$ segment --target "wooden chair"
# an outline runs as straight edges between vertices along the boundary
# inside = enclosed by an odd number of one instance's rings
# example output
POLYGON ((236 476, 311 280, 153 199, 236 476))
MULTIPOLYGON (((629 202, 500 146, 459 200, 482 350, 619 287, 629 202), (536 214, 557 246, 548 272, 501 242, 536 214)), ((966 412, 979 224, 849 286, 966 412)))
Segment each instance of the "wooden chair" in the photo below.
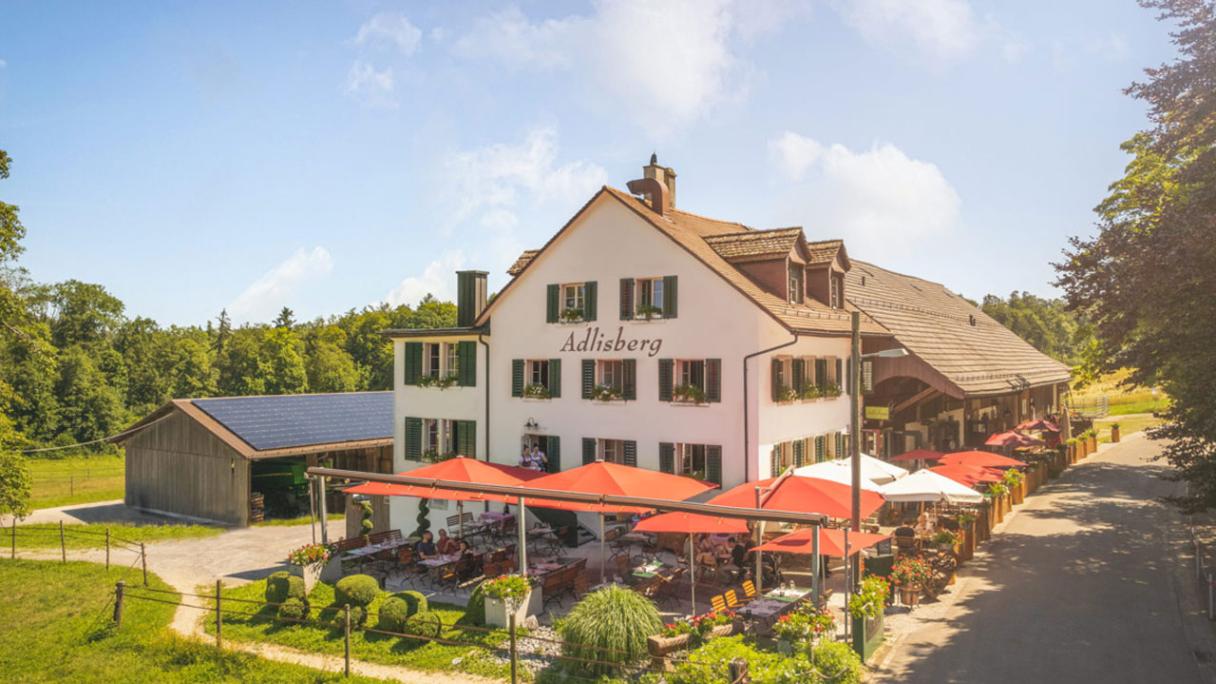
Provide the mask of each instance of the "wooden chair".
POLYGON ((631 571, 631 559, 627 552, 611 556, 609 560, 609 571, 614 572, 619 577, 623 578, 628 577, 631 571))
POLYGON ((743 581, 742 585, 742 589, 745 597, 748 601, 753 600, 757 597, 758 593, 753 581, 749 579, 743 581))
POLYGON ((727 607, 726 599, 722 594, 711 596, 710 602, 712 611, 716 613, 725 611, 727 607))
POLYGON ((739 600, 735 590, 733 589, 727 591, 723 594, 726 607, 733 610, 741 606, 742 604, 739 600))
POLYGON ((541 577, 541 583, 543 604, 547 605, 551 602, 556 601, 561 605, 565 587, 567 572, 567 568, 563 568, 549 573, 541 577))

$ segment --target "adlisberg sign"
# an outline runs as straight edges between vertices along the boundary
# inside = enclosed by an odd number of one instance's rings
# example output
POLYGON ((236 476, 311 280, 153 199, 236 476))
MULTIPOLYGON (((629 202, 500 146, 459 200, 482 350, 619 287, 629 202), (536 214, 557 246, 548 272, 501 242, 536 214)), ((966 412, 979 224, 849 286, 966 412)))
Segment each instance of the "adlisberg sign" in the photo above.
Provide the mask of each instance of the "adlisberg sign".
POLYGON ((559 351, 564 352, 601 352, 644 351, 650 357, 656 356, 661 350, 662 340, 645 338, 625 339, 623 327, 618 327, 615 338, 601 332, 599 326, 588 326, 579 338, 577 332, 572 331, 559 351))

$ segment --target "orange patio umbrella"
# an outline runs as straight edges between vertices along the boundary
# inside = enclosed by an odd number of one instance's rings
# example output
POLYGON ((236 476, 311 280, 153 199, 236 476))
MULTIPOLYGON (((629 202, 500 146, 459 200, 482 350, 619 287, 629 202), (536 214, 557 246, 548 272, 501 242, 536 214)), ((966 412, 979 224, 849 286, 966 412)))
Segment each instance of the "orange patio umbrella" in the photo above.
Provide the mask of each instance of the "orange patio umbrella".
POLYGON ((985 483, 998 482, 1003 479, 1003 473, 987 467, 959 464, 936 465, 928 470, 970 487, 985 483))
MULTIPOLYGON (((814 528, 803 528, 774 539, 751 550, 809 555, 813 553, 813 544, 814 528)), ((823 528, 820 531, 819 550, 820 554, 835 557, 845 557, 845 537, 844 530, 823 528)), ((890 539, 890 535, 875 534, 850 531, 848 537, 849 555, 890 539)))
POLYGON ((960 464, 985 467, 1006 468, 1027 466, 1025 462, 997 454, 984 451, 973 450, 947 454, 940 459, 940 465, 960 464))
MULTIPOLYGON (((619 496, 656 498, 674 501, 683 501, 715 488, 716 485, 687 477, 604 461, 595 461, 572 469, 548 475, 529 482, 528 486, 536 489, 619 496)), ((543 492, 538 492, 538 498, 527 500, 529 505, 560 510, 594 512, 599 514, 601 555, 601 579, 604 574, 606 563, 606 550, 604 538, 604 515, 608 513, 640 513, 650 510, 643 507, 614 506, 590 502, 585 503, 548 500, 543 498, 543 492)))
MULTIPOLYGON (((746 483, 735 487, 709 500, 710 504, 748 508, 757 508, 757 488, 761 489, 760 509, 813 513, 817 513, 834 518, 851 518, 851 486, 833 481, 792 475, 746 483)), ((867 517, 884 504, 884 498, 878 492, 862 489, 861 494, 861 518, 867 517)))
POLYGON ((688 534, 688 563, 691 598, 692 613, 696 614, 695 543, 695 534, 737 534, 749 532, 747 523, 740 519, 719 517, 675 511, 656 515, 643 519, 633 528, 633 532, 688 534))
POLYGON ((1016 426, 1016 430, 1032 430, 1037 431, 1060 432, 1060 428, 1057 424, 1042 418, 1026 421, 1016 426))
POLYGON ((991 435, 985 442, 986 446, 1013 447, 1036 446, 1044 444, 1042 440, 1012 430, 991 435))
POLYGON ((930 461, 935 461, 940 459, 945 453, 927 449, 917 449, 896 456, 890 459, 893 462, 905 462, 921 460, 930 461))

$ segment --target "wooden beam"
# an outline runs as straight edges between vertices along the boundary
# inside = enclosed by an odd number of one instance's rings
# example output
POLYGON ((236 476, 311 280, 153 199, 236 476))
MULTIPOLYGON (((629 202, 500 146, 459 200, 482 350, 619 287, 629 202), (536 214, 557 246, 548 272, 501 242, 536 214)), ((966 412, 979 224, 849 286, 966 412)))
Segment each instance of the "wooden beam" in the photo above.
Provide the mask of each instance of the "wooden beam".
POLYGON ((897 414, 916 404, 931 398, 940 393, 939 390, 933 387, 928 387, 896 405, 892 411, 893 415, 897 414))

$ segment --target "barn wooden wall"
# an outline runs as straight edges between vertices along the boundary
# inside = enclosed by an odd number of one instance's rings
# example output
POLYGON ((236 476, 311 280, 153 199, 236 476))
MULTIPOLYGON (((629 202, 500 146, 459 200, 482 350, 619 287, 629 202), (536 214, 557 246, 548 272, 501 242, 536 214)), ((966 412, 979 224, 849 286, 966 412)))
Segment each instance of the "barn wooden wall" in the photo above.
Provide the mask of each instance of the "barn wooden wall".
POLYGON ((150 426, 128 439, 126 443, 126 485, 125 500, 128 505, 209 519, 240 526, 248 525, 250 484, 250 464, 230 447, 182 413, 174 411, 170 416, 150 426))

